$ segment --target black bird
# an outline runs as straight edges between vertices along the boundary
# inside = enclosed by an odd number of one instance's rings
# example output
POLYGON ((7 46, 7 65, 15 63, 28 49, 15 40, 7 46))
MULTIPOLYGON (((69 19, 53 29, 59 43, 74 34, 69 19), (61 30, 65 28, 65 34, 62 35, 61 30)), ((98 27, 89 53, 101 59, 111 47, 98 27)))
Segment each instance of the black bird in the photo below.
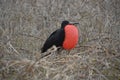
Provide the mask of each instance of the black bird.
POLYGON ((51 34, 45 42, 41 50, 42 53, 46 52, 46 51, 54 45, 57 47, 61 47, 67 50, 69 50, 73 48, 74 48, 78 41, 78 30, 75 25, 74 27, 74 24, 80 24, 78 23, 69 23, 69 21, 66 21, 66 20, 62 22, 61 27, 62 28, 58 29, 51 34))

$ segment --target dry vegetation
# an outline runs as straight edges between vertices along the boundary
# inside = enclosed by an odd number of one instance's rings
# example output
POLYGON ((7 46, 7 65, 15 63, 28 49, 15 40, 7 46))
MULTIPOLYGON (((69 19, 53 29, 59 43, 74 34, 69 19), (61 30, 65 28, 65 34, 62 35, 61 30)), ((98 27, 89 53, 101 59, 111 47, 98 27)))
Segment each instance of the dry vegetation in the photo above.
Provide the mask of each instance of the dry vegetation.
POLYGON ((0 0, 0 80, 120 80, 120 0, 0 0), (74 49, 69 52, 64 50, 60 53, 54 52, 50 55, 41 59, 40 58, 41 55, 40 50, 44 42, 51 32, 52 33, 56 29, 60 28, 60 23, 64 20, 68 20, 74 22, 78 22, 81 24, 78 27, 80 34, 79 44, 74 49))

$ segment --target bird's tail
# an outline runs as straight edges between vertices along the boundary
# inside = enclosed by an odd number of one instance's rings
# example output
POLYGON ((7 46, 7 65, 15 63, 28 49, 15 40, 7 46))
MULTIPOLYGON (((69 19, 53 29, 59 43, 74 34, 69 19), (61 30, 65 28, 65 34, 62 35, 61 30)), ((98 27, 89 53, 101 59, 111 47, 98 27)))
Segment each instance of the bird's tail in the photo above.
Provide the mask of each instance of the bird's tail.
POLYGON ((41 48, 41 53, 44 53, 45 51, 45 49, 43 48, 41 48))

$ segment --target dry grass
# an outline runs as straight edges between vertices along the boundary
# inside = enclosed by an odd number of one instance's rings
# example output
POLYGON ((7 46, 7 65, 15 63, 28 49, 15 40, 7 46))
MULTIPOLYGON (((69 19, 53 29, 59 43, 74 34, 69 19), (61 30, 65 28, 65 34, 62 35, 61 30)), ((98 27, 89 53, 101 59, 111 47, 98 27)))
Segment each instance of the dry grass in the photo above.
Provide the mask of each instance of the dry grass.
POLYGON ((0 80, 120 80, 120 5, 120 1, 118 0, 62 0, 0 0, 0 80), (68 20, 74 22, 79 22, 80 24, 78 27, 80 34, 79 44, 76 47, 76 48, 70 51, 66 51, 64 50, 58 54, 57 52, 54 52, 48 56, 41 59, 41 55, 40 50, 44 42, 49 35, 49 34, 60 27, 60 23, 64 20, 68 20))

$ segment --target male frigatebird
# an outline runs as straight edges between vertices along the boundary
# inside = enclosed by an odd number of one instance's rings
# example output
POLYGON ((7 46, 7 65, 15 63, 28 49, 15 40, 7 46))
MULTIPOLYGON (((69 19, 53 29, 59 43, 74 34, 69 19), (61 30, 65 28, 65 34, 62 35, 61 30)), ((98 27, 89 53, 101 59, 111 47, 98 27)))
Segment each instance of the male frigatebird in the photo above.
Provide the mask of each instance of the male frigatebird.
POLYGON ((78 30, 76 26, 74 25, 76 24, 80 24, 78 23, 69 23, 69 21, 66 21, 66 20, 62 22, 61 27, 62 28, 58 29, 51 34, 47 39, 44 44, 41 50, 42 53, 46 52, 46 51, 54 45, 57 47, 61 47, 66 50, 69 50, 75 47, 78 41, 78 30))

